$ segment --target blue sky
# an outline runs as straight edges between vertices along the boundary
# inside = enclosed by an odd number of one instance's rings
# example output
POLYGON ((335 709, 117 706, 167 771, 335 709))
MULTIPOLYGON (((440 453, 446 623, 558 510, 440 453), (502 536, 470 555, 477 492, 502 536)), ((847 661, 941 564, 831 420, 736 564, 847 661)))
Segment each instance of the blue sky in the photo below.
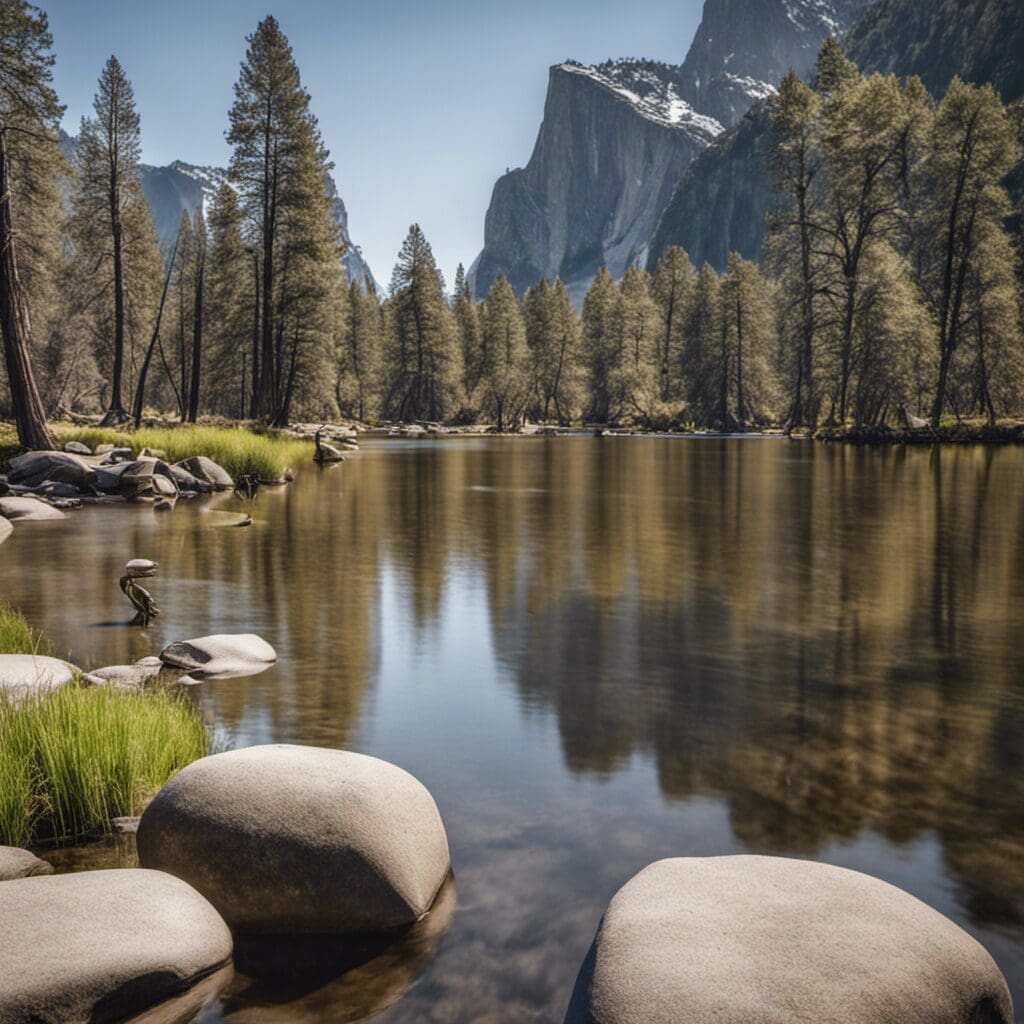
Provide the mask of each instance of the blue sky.
POLYGON ((275 6, 267 0, 34 0, 49 13, 57 57, 56 84, 67 107, 66 126, 72 132, 90 104, 101 65, 114 52, 132 79, 142 120, 144 160, 158 165, 177 159, 203 164, 224 164, 229 156, 223 133, 246 37, 263 15, 274 12, 290 40, 336 167, 335 176, 349 211, 351 233, 385 286, 408 224, 419 221, 450 283, 459 260, 468 265, 482 246, 484 217, 494 180, 507 169, 527 162, 542 115, 548 67, 571 56, 587 62, 634 55, 680 63, 699 22, 701 0, 446 0, 364 0, 360 3, 295 0, 275 6))

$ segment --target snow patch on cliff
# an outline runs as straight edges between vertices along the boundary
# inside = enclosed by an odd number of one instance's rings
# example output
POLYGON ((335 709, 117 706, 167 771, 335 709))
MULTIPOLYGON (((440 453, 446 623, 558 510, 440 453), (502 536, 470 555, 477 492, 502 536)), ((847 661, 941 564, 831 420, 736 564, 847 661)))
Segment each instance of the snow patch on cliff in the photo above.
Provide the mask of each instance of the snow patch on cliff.
POLYGON ((597 65, 587 65, 574 61, 568 61, 558 66, 561 70, 589 78, 628 102, 645 119, 701 137, 709 142, 725 130, 720 122, 714 118, 700 113, 680 96, 676 84, 678 67, 652 61, 636 60, 616 60, 597 65))

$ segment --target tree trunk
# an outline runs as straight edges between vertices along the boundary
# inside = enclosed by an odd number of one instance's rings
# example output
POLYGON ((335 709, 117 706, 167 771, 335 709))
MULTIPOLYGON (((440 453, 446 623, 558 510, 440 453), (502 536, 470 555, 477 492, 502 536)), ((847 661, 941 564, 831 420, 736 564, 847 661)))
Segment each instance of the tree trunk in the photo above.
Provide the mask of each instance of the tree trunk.
POLYGON ((100 425, 115 426, 126 422, 129 418, 123 406, 122 396, 125 335, 125 320, 122 229, 120 210, 120 193, 117 168, 113 168, 108 193, 112 239, 114 280, 114 356, 109 407, 100 425))
POLYGON ((30 449, 40 450, 53 449, 56 443, 47 426, 45 414, 32 369, 30 350, 31 333, 29 315, 19 276, 12 220, 6 130, 0 130, 0 331, 3 337, 4 354, 14 417, 20 443, 30 449))
POLYGON ((152 336, 140 370, 133 403, 133 420, 136 428, 140 427, 143 409, 146 380, 153 353, 158 341, 162 317, 168 292, 180 236, 180 232, 174 245, 165 275, 161 298, 152 336))
MULTIPOLYGON (((203 326, 203 299, 205 260, 205 253, 201 247, 197 261, 193 317, 193 336, 191 378, 187 418, 190 423, 196 423, 198 414, 203 326)), ((200 240, 199 245, 204 245, 200 240)))

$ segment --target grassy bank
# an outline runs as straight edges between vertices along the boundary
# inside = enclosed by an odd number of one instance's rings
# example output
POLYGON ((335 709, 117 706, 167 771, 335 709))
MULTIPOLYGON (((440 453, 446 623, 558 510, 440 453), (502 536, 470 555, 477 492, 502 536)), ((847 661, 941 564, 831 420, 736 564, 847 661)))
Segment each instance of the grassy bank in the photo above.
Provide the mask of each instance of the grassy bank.
POLYGON ((255 474, 264 480, 278 480, 287 467, 296 468, 312 459, 313 446, 309 441, 273 432, 257 432, 241 427, 186 426, 166 427, 143 427, 138 430, 125 431, 58 423, 52 425, 61 445, 76 440, 94 449, 98 444, 109 443, 130 448, 136 456, 145 448, 161 451, 168 462, 176 462, 194 455, 203 455, 218 463, 236 479, 247 473, 255 474))
MULTIPOLYGON (((182 692, 169 689, 134 691, 71 684, 46 696, 13 703, 0 696, 0 845, 25 845, 37 841, 77 839, 109 831, 114 817, 134 814, 178 770, 209 752, 209 736, 201 717, 182 692)), ((45 639, 10 607, 0 605, 0 653, 46 653, 45 639)))
POLYGON ((888 427, 840 427, 822 428, 814 436, 819 440, 842 443, 871 445, 912 444, 945 444, 1024 443, 1024 422, 1016 420, 1003 420, 992 424, 985 420, 951 420, 942 422, 937 429, 925 428, 911 429, 888 427))

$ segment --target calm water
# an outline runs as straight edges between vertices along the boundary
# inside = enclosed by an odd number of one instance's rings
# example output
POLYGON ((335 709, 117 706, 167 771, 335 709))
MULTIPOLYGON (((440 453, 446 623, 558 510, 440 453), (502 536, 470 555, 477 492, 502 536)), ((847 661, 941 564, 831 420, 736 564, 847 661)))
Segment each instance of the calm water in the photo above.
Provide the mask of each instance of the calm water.
POLYGON ((952 917, 984 943, 1008 977, 1020 1015, 1024 1003, 1024 449, 864 451, 779 440, 553 439, 372 442, 342 467, 303 470, 295 486, 260 496, 254 530, 221 529, 199 502, 163 516, 139 507, 88 509, 59 524, 22 524, 0 549, 1 593, 89 668, 152 654, 171 639, 225 631, 256 631, 276 646, 280 664, 260 677, 205 683, 199 695, 204 711, 235 746, 279 740, 351 748, 392 760, 416 774, 433 792, 448 829, 458 890, 401 948, 369 953, 347 973, 327 963, 296 985, 242 979, 201 1021, 352 1021, 381 1010, 384 1022, 558 1022, 604 906, 618 887, 645 864, 664 856, 770 851, 853 867, 892 881, 952 917), (131 615, 116 580, 128 557, 155 557, 163 567, 152 588, 165 612, 146 633, 122 625, 131 615))

